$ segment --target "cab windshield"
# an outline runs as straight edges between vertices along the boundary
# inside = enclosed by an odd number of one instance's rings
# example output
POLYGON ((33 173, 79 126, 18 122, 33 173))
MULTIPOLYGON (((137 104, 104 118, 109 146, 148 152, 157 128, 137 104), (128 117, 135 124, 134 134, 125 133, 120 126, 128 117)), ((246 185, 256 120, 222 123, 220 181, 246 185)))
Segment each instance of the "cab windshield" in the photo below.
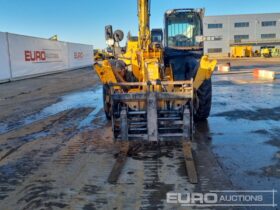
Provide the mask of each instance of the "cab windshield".
POLYGON ((168 47, 187 47, 198 46, 199 44, 200 43, 196 43, 196 36, 202 35, 201 24, 200 18, 198 14, 194 13, 190 13, 178 12, 180 13, 175 13, 167 17, 166 24, 167 22, 167 43, 168 47))

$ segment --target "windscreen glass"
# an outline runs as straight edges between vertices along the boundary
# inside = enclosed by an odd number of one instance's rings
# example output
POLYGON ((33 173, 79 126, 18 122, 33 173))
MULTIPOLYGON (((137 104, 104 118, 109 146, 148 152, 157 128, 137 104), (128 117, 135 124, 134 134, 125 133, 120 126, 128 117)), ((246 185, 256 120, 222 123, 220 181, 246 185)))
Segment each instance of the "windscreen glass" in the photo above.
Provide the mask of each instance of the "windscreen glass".
POLYGON ((162 33, 158 32, 152 32, 152 42, 162 42, 162 33))
POLYGON ((169 47, 190 47, 200 45, 196 41, 195 37, 201 35, 202 30, 201 29, 201 24, 199 15, 195 13, 187 13, 182 12, 178 13, 175 13, 167 17, 167 43, 169 47))

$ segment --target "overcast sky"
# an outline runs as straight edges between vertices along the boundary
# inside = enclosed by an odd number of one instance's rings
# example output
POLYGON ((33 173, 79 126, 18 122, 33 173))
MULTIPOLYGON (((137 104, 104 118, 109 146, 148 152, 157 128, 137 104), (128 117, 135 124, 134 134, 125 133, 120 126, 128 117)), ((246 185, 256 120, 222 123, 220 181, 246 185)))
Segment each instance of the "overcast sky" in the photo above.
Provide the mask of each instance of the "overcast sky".
MULTIPOLYGON (((0 0, 0 31, 40 37, 48 38, 57 33, 60 40, 65 41, 81 43, 92 44, 97 48, 105 48, 104 31, 104 26, 110 24, 114 25, 114 29, 121 29, 126 33, 130 30, 135 36, 137 33, 137 0, 0 0)), ((158 28, 163 27, 163 15, 166 10, 173 8, 206 8, 206 15, 242 14, 251 13, 280 13, 280 0, 152 0, 152 5, 151 28, 158 28)))

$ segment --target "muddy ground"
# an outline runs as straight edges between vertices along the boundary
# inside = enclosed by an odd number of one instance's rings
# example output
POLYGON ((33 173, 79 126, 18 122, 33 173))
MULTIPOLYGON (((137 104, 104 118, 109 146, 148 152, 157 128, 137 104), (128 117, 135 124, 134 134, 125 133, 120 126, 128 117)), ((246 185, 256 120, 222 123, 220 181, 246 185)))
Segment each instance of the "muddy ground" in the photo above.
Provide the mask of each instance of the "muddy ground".
MULTIPOLYGON (((160 149, 151 145, 147 145, 130 154, 117 185, 107 184, 107 178, 114 163, 119 146, 112 142, 111 124, 106 120, 102 110, 102 90, 97 77, 90 68, 74 71, 4 84, 0 86, 0 210, 54 209, 80 209, 84 210, 99 209, 129 209, 191 209, 191 207, 183 207, 178 204, 166 204, 166 192, 208 192, 212 190, 280 190, 280 84, 279 79, 275 81, 254 80, 251 75, 214 76, 213 81, 213 103, 211 116, 207 122, 196 123, 195 141, 194 145, 199 181, 198 185, 189 184, 184 165, 184 158, 180 144, 162 145, 160 149)), ((280 71, 280 61, 231 60, 233 71, 257 68, 264 68, 280 71)), ((278 209, 270 207, 214 207, 198 209, 278 209)), ((280 204, 279 191, 275 199, 275 203, 280 204)))

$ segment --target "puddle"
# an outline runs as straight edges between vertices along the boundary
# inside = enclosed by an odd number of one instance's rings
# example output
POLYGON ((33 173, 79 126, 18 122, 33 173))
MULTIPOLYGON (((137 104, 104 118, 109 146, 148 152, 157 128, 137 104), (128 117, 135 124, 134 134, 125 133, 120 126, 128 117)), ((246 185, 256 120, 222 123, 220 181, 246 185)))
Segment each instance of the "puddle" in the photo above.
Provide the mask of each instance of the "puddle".
POLYGON ((94 111, 91 112, 85 119, 81 121, 78 127, 80 129, 88 127, 98 128, 104 125, 101 123, 104 122, 105 115, 104 117, 104 115, 100 116, 98 116, 99 113, 102 108, 103 110, 103 101, 101 100, 102 101, 97 104, 96 105, 94 111), (103 122, 99 123, 98 122, 94 124, 93 122, 94 120, 101 121, 103 122), (104 118, 100 120, 98 120, 96 119, 99 118, 104 118))
POLYGON ((73 93, 62 96, 60 101, 45 108, 39 112, 16 122, 16 123, 12 122, 7 124, 3 123, 0 124, 0 135, 10 131, 33 123, 38 121, 60 113, 67 110, 83 108, 92 108, 94 109, 80 124, 79 128, 83 128, 89 126, 93 120, 102 108, 103 107, 102 94, 102 87, 98 87, 97 89, 78 92, 73 93))
POLYGON ((280 107, 276 107, 272 108, 262 108, 254 110, 243 110, 235 109, 237 110, 228 111, 217 114, 213 115, 215 116, 220 117, 226 117, 231 120, 244 119, 252 121, 269 120, 280 121, 280 107))
POLYGON ((9 129, 8 130, 8 125, 4 123, 0 123, 0 134, 6 133, 9 129))

